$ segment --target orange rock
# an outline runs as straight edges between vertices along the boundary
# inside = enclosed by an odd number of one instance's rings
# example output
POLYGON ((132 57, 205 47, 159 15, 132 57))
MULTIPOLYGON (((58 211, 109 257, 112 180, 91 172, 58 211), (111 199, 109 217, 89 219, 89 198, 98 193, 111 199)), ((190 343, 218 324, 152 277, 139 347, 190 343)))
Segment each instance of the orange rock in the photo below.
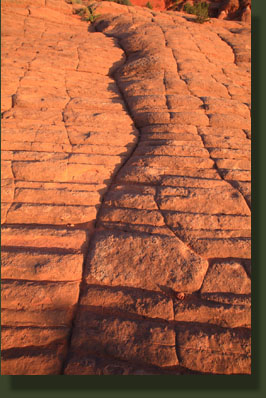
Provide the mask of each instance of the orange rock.
POLYGON ((242 305, 236 305, 221 303, 216 303, 209 301, 188 299, 174 301, 174 320, 182 322, 193 322, 215 324, 219 326, 232 328, 239 327, 251 327, 251 310, 250 306, 242 305))
POLYGON ((90 191, 75 191, 65 189, 61 189, 61 191, 59 187, 56 189, 46 189, 16 188, 15 192, 14 201, 21 203, 39 203, 37 204, 46 203, 50 204, 73 205, 98 205, 100 198, 100 194, 96 191, 88 192, 90 191), (46 193, 51 196, 46 196, 46 193))
POLYGON ((194 77, 190 79, 189 78, 188 86, 193 95, 200 97, 210 96, 215 92, 218 98, 230 98, 227 90, 225 86, 220 83, 218 83, 212 78, 206 79, 206 75, 202 77, 194 77))
POLYGON ((63 205, 36 204, 20 203, 16 203, 11 206, 7 216, 6 222, 10 223, 35 224, 46 224, 60 225, 73 224, 88 223, 88 225, 93 225, 96 218, 97 208, 94 206, 85 206, 77 205, 79 206, 63 205))
POLYGON ((29 353, 13 358, 5 358, 5 355, 2 355, 1 362, 1 371, 2 375, 51 375, 60 374, 62 366, 62 360, 65 354, 66 350, 62 350, 55 351, 54 349, 47 353, 42 349, 40 349, 39 352, 29 353))
POLYGON ((47 254, 39 253, 35 248, 35 252, 24 249, 16 252, 2 251, 2 277, 5 279, 18 279, 34 280, 67 281, 77 281, 81 280, 82 273, 83 255, 81 254, 66 254, 62 255, 56 254, 47 254), (17 267, 13 267, 15 263, 17 267))
POLYGON ((8 326, 70 326, 73 314, 73 311, 78 299, 79 289, 79 282, 46 282, 42 283, 33 281, 31 282, 22 280, 20 281, 12 280, 14 281, 3 281, 1 296, 3 312, 2 317, 2 324, 8 326))
POLYGON ((224 215, 226 214, 219 215, 199 213, 182 212, 177 212, 175 213, 164 211, 164 213, 167 223, 174 228, 193 230, 200 232, 200 230, 207 230, 207 229, 216 231, 217 230, 249 230, 251 227, 251 220, 249 216, 235 215, 224 215))
POLYGON ((239 294, 249 294, 251 291, 251 283, 249 278, 246 273, 245 269, 243 267, 239 262, 231 260, 218 263, 219 262, 214 262, 211 267, 208 271, 203 283, 201 290, 202 293, 213 292, 219 292, 239 294))
POLYGON ((220 127, 229 128, 231 127, 243 129, 250 129, 250 120, 237 115, 226 114, 209 114, 210 124, 210 126, 216 127, 216 126, 220 127))
POLYGON ((104 204, 105 206, 118 207, 124 207, 136 209, 155 210, 159 210, 154 200, 154 196, 153 195, 129 192, 125 187, 124 191, 120 190, 120 191, 108 193, 105 197, 104 204))
POLYGON ((205 328, 200 326, 193 326, 190 328, 186 327, 177 327, 177 344, 180 364, 194 370, 199 368, 199 364, 201 364, 201 371, 214 374, 249 374, 251 357, 250 348, 250 332, 246 329, 237 329, 217 328, 210 326, 205 328))
POLYGON ((69 332, 69 328, 60 327, 54 328, 49 328, 45 329, 36 327, 2 327, 2 350, 7 350, 14 347, 14 346, 22 348, 29 346, 39 347, 48 345, 56 341, 61 340, 66 342, 69 332))
POLYGON ((205 188, 198 189, 196 188, 188 189, 180 196, 174 189, 172 195, 166 194, 164 196, 164 190, 162 190, 158 198, 159 207, 163 210, 174 210, 184 212, 188 208, 190 213, 221 214, 250 215, 250 211, 242 197, 239 193, 228 186, 227 188, 203 189, 205 188), (224 201, 219 200, 222 196, 224 201), (231 205, 228 207, 228 202, 231 205))
POLYGON ((88 283, 92 283, 96 280, 101 283, 114 286, 132 286, 152 290, 158 290, 158 285, 167 286, 176 291, 195 291, 200 287, 208 266, 206 261, 194 253, 183 243, 179 239, 170 237, 151 236, 144 234, 138 234, 118 232, 99 232, 93 240, 89 258, 88 257, 86 272, 86 279, 88 283))
MULTIPOLYGON (((155 11, 160 4, 152 0, 153 10, 143 7, 129 7, 111 2, 97 2, 95 13, 101 16, 91 25, 72 12, 79 7, 60 0, 20 0, 15 6, 4 0, 2 4, 3 18, 3 87, 2 140, 3 232, 2 309, 3 337, 2 370, 5 374, 67 374, 122 375, 207 373, 214 374, 250 374, 250 196, 250 93, 250 26, 243 22, 213 19, 208 23, 200 25, 193 22, 194 17, 178 11, 169 13, 155 11)), ((228 17, 240 18, 242 11, 229 2, 228 17)), ((212 1, 212 13, 218 15, 220 2, 212 1)))
MULTIPOLYGON (((217 114, 226 113, 226 115, 232 114, 236 115, 236 114, 245 118, 249 118, 250 116, 250 112, 247 106, 244 104, 238 101, 234 100, 229 100, 217 98, 210 97, 206 97, 202 100, 204 100, 205 107, 208 111, 210 114, 215 113, 217 114)), ((237 128, 237 124, 231 127, 237 128)))
POLYGON ((164 226, 164 222, 163 218, 161 214, 158 210, 152 210, 132 209, 125 209, 107 208, 103 207, 101 211, 101 221, 123 222, 133 224, 142 224, 154 226, 164 226))
POLYGON ((86 231, 77 229, 55 229, 52 227, 48 228, 28 227, 4 227, 3 225, 1 237, 2 241, 2 246, 7 246, 11 247, 13 246, 20 247, 51 248, 55 248, 77 251, 83 251, 84 249, 86 238, 86 231))
POLYGON ((84 311, 91 310, 97 311, 104 309, 110 313, 125 313, 136 314, 152 318, 159 318, 171 320, 173 319, 173 307, 171 298, 167 297, 163 293, 141 290, 116 288, 101 286, 88 285, 81 298, 80 303, 84 311))
POLYGON ((235 237, 237 238, 229 238, 205 239, 203 238, 191 240, 190 244, 193 249, 202 256, 209 258, 216 258, 214 257, 223 258, 250 258, 251 252, 251 243, 250 238, 244 237, 245 238, 239 237, 241 238, 235 237))
MULTIPOLYGON (((142 365, 140 369, 140 364, 130 364, 124 361, 114 360, 115 359, 110 360, 106 358, 84 356, 79 358, 70 358, 70 359, 65 369, 64 374, 73 375, 151 375, 160 374, 164 373, 164 370, 159 370, 155 367, 153 367, 142 365)), ((177 369, 175 374, 180 374, 177 369)), ((165 373, 167 374, 167 370, 165 373)))
POLYGON ((79 315, 73 338, 73 347, 80 356, 85 354, 90 356, 93 352, 102 357, 104 352, 113 357, 127 361, 141 362, 147 365, 174 366, 178 364, 175 348, 175 332, 164 324, 154 323, 147 321, 141 322, 134 320, 121 318, 113 316, 106 316, 99 314, 86 314, 84 313, 79 315))

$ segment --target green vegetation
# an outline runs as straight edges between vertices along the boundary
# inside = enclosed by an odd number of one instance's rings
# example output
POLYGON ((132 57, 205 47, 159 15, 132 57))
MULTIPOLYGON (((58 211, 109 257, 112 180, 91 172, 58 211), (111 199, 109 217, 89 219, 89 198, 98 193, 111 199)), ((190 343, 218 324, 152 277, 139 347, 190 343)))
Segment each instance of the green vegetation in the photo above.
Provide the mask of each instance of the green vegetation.
POLYGON ((198 2, 193 5, 186 3, 183 10, 189 14, 193 14, 197 16, 197 17, 195 20, 196 22, 201 23, 207 22, 209 19, 209 15, 208 10, 209 6, 208 3, 204 2, 198 2))
POLYGON ((187 13, 190 14, 195 14, 194 10, 194 6, 189 3, 186 3, 184 6, 183 10, 187 13))
POLYGON ((132 2, 131 4, 130 0, 102 0, 105 1, 109 1, 117 3, 123 5, 132 6, 132 2))
POLYGON ((70 4, 82 4, 82 0, 67 0, 67 3, 70 4))
POLYGON ((152 9, 153 9, 153 7, 151 3, 150 2, 149 0, 146 5, 147 8, 152 9))
POLYGON ((79 14, 77 15, 81 16, 82 20, 93 23, 99 16, 100 18, 100 14, 94 14, 95 8, 92 6, 86 6, 88 7, 81 8, 75 11, 75 14, 79 14))

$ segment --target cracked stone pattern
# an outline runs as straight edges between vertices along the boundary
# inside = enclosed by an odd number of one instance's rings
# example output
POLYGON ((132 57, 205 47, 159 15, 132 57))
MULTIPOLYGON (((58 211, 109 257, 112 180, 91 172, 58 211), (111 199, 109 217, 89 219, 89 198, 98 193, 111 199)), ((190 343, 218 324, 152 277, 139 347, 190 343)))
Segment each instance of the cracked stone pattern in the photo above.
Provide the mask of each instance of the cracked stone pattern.
POLYGON ((97 13, 102 15, 89 29, 63 0, 18 0, 16 6, 2 2, 3 27, 2 32, 2 292, 2 374, 89 374, 93 375, 130 374, 250 374, 250 291, 251 287, 250 238, 250 27, 243 22, 215 20, 203 25, 193 24, 193 17, 177 12, 157 12, 144 8, 123 6, 105 2, 97 5, 97 13))

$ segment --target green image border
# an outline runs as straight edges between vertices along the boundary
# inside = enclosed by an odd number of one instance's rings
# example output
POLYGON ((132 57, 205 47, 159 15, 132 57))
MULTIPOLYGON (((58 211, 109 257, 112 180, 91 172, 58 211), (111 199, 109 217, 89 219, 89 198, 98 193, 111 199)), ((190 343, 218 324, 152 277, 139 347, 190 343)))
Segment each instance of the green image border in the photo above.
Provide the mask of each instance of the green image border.
POLYGON ((0 376, 0 391, 2 396, 6 398, 73 398, 91 397, 96 398, 131 398, 135 397, 142 398, 170 398, 174 397, 189 398, 233 398, 261 398, 266 396, 266 368, 265 361, 266 353, 265 344, 266 328, 265 311, 262 304, 266 302, 266 289, 264 285, 266 269, 262 266, 266 263, 265 248, 266 244, 265 229, 266 222, 265 207, 266 200, 264 174, 266 159, 264 152, 266 148, 265 142, 266 130, 265 118, 266 112, 265 96, 266 86, 265 82, 266 60, 266 46, 263 38, 266 37, 265 1, 253 0, 252 5, 252 145, 252 256, 253 269, 252 290, 252 375, 195 375, 171 376, 167 375, 153 376, 107 376, 103 378, 96 376, 36 376, 29 378, 29 376, 0 376))

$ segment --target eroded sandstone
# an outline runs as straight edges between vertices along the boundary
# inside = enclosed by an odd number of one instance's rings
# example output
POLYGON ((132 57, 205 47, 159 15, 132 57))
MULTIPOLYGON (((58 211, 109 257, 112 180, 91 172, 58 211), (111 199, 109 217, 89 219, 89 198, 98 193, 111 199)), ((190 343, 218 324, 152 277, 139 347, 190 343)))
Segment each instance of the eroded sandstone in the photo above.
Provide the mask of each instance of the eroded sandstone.
POLYGON ((7 0, 2 2, 4 25, 2 33, 3 68, 2 135, 2 280, 2 374, 98 374, 250 374, 250 295, 251 291, 250 230, 250 27, 244 22, 214 20, 202 25, 196 24, 183 13, 171 11, 165 12, 104 2, 95 4, 97 14, 101 14, 94 24, 88 24, 73 13, 73 7, 64 1, 20 0, 12 10, 7 0))

